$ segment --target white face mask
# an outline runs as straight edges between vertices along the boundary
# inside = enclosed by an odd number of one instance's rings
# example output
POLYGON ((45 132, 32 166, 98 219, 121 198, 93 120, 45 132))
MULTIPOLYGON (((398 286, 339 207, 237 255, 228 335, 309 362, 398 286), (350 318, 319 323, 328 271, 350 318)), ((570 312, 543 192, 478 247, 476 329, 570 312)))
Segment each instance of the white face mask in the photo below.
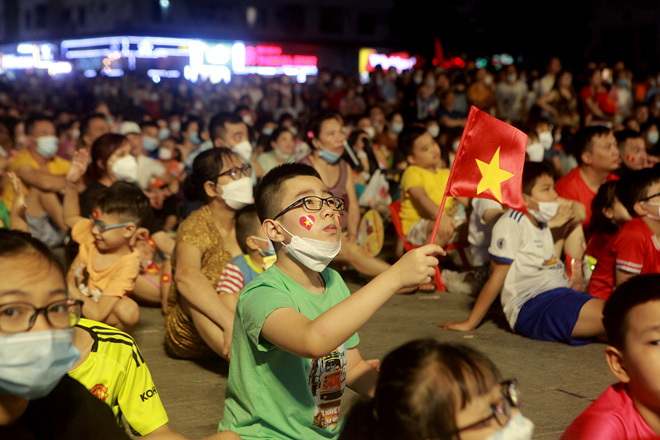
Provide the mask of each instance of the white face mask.
POLYGON ((543 146, 540 142, 536 142, 527 146, 526 150, 528 155, 531 162, 542 162, 544 155, 544 150, 543 146))
POLYGON ((371 127, 366 127, 362 130, 370 137, 368 138, 372 139, 375 137, 376 131, 374 127, 370 126, 371 127))
POLYGON ((37 145, 36 152, 43 157, 47 159, 51 159, 57 153, 58 147, 58 138, 55 136, 42 136, 37 138, 37 145))
POLYGON ((172 159, 172 150, 169 149, 165 147, 160 147, 158 150, 158 156, 160 160, 166 161, 172 159))
POLYGON ((487 440, 531 440, 534 432, 534 423, 530 420, 524 417, 521 412, 518 412, 512 416, 508 423, 500 430, 488 437, 487 440))
POLYGON ((137 175, 138 167, 137 161, 131 154, 127 154, 114 162, 111 166, 111 172, 119 181, 133 182, 137 179, 137 175))
POLYGON ((250 162, 252 154, 252 144, 247 140, 245 140, 235 145, 232 149, 240 158, 243 162, 248 163, 250 162))
POLYGON ((553 137, 551 132, 549 131, 546 131, 539 133, 538 137, 540 142, 543 147, 543 148, 547 150, 551 148, 553 141, 553 137))
POLYGON ((440 127, 437 125, 433 125, 429 127, 426 129, 433 139, 437 138, 439 136, 440 132, 440 127))
POLYGON ((531 200, 537 203, 539 208, 538 211, 529 210, 530 215, 535 218, 538 222, 542 223, 546 223, 550 220, 555 217, 558 211, 558 202, 539 202, 530 197, 531 200))
POLYGON ((282 243, 289 254, 296 260, 312 271, 318 272, 322 272, 332 260, 338 254, 341 249, 341 240, 334 242, 327 242, 304 237, 300 237, 292 234, 287 230, 278 222, 278 224, 285 232, 291 236, 291 240, 289 244, 282 243))
POLYGON ((279 158, 286 161, 287 160, 288 160, 294 155, 290 153, 285 153, 281 151, 276 148, 273 149, 275 155, 279 158))
POLYGON ((217 185, 224 191, 220 197, 224 200, 229 207, 235 210, 239 210, 248 205, 254 203, 253 194, 253 190, 252 179, 249 177, 244 177, 233 181, 225 185, 217 185))

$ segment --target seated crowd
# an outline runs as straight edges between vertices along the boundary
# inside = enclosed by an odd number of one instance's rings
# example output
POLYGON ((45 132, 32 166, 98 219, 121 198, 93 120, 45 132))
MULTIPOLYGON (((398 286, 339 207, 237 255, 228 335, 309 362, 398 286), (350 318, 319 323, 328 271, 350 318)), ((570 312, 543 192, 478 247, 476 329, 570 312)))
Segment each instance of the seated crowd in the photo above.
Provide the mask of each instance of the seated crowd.
POLYGON ((591 63, 575 76, 552 57, 544 73, 511 65, 499 71, 476 67, 375 71, 367 84, 324 70, 314 82, 294 83, 287 77, 236 76, 229 84, 194 84, 172 79, 159 84, 110 78, 76 79, 95 99, 88 103, 71 88, 45 78, 40 91, 21 79, 6 83, 0 117, 0 272, 0 396, 0 438, 126 438, 128 431, 149 438, 184 438, 172 431, 144 358, 131 335, 140 324, 140 307, 159 307, 164 314, 164 350, 175 359, 221 357, 230 363, 224 409, 215 438, 307 438, 444 439, 531 438, 534 424, 520 413, 517 381, 504 379, 491 360, 469 347, 419 338, 393 350, 382 362, 360 355, 358 330, 395 294, 467 287, 477 297, 468 316, 438 326, 449 331, 475 331, 498 298, 511 331, 532 339, 578 345, 606 341, 606 360, 617 381, 565 431, 563 439, 628 439, 660 437, 660 390, 655 389, 654 347, 659 326, 660 228, 660 85, 653 76, 639 80, 621 63, 609 66, 591 63), (528 140, 521 188, 525 213, 482 198, 450 197, 435 224, 471 104, 524 131, 528 140), (376 257, 370 252, 360 227, 364 214, 372 210, 398 238, 376 257), (364 397, 342 421, 339 416, 346 385, 364 397), (462 268, 451 260, 449 249, 469 250, 462 268), (356 277, 363 286, 351 294, 344 280, 356 277), (603 81, 602 71, 614 72, 615 82, 603 81), (329 386, 329 370, 338 372, 329 386))

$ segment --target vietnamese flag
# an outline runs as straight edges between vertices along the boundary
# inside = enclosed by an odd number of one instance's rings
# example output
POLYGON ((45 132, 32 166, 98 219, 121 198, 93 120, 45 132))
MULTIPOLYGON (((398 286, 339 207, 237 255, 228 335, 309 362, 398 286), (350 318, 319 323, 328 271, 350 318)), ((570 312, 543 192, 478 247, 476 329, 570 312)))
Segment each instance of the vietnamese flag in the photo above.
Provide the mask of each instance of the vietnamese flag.
POLYGON ((432 237, 435 236, 444 205, 447 196, 491 199, 513 209, 526 212, 522 195, 522 175, 525 159, 527 140, 527 134, 473 106, 470 110, 465 128, 452 167, 432 237))

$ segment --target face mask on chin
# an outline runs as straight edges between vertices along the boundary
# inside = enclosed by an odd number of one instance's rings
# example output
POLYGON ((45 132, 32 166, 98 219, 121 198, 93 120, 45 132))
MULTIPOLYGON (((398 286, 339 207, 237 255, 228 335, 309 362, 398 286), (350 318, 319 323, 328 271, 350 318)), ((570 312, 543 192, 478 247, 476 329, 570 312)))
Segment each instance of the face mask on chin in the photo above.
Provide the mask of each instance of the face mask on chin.
POLYGON ((291 257, 309 269, 316 272, 322 272, 341 250, 341 240, 334 242, 327 242, 304 237, 300 237, 292 234, 279 223, 277 223, 291 238, 290 244, 282 243, 291 257))

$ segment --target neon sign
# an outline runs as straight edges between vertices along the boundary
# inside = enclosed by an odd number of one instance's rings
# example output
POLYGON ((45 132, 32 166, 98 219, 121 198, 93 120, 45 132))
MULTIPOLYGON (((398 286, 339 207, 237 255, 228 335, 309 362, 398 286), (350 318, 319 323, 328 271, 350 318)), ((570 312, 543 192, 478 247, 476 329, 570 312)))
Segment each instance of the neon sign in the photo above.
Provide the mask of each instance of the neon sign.
POLYGON ((281 46, 275 46, 258 45, 256 46, 245 46, 245 66, 252 66, 275 67, 296 66, 300 67, 305 66, 316 67, 318 63, 318 57, 311 55, 294 55, 284 54, 281 46))
POLYGON ((381 66, 384 71, 387 71, 390 67, 394 67, 398 73, 411 69, 416 65, 417 59, 406 52, 401 52, 389 54, 378 53, 375 49, 367 48, 360 49, 359 60, 360 73, 373 72, 376 66, 381 66))

